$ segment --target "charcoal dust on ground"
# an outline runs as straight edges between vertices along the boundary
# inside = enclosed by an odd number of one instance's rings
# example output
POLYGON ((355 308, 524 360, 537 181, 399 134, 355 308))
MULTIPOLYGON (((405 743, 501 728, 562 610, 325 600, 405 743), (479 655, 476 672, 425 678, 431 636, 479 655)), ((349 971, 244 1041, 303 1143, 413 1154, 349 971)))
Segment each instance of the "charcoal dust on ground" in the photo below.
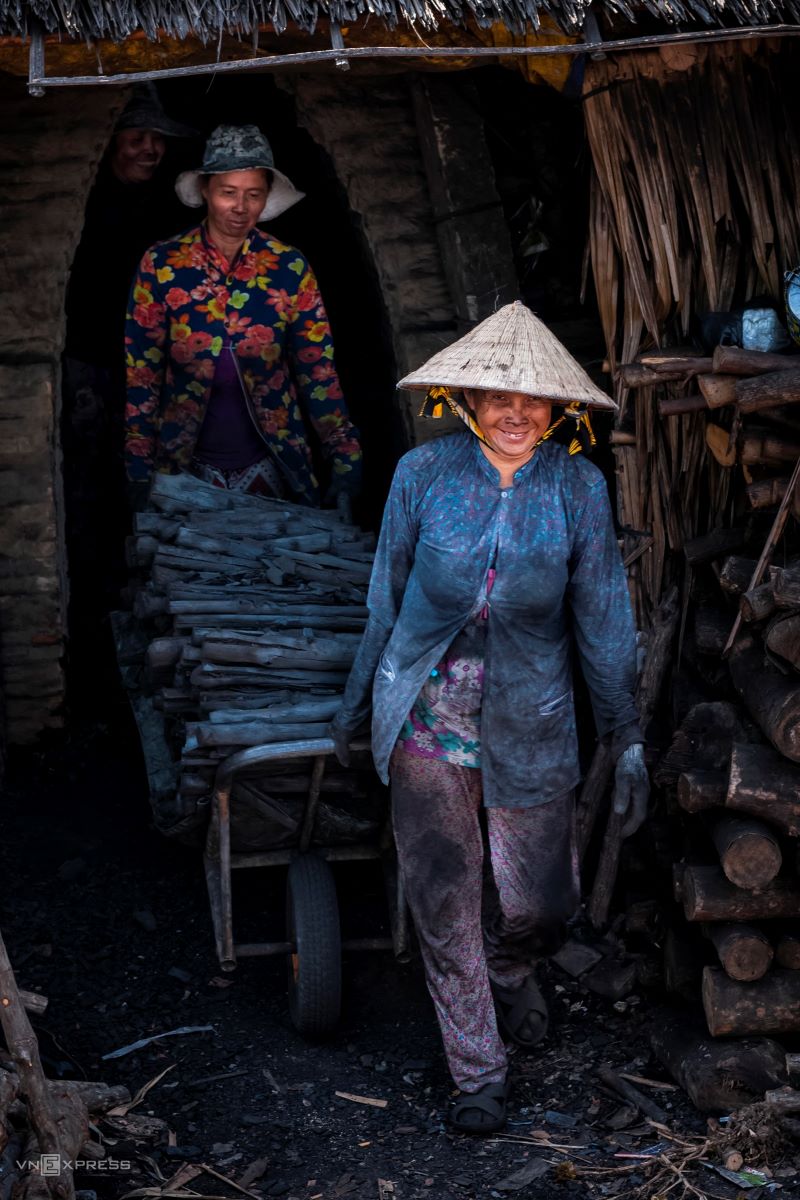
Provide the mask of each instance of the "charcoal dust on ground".
MULTIPOLYGON (((343 1016, 336 1034, 318 1045, 303 1040, 289 1023, 285 958, 243 960, 235 973, 224 975, 216 961, 200 852, 164 839, 152 829, 140 756, 123 700, 111 704, 104 720, 59 735, 11 763, 3 809, 2 865, 4 882, 1 923, 20 986, 47 994, 50 1006, 36 1025, 44 1068, 51 1078, 89 1079, 127 1086, 131 1094, 158 1079, 130 1113, 106 1117, 94 1130, 107 1162, 79 1171, 77 1183, 87 1196, 283 1196, 306 1200, 404 1200, 491 1197, 654 1196, 675 1180, 653 1172, 653 1163, 683 1139, 687 1158, 707 1134, 707 1126, 651 1058, 647 1037, 648 994, 640 988, 617 1000, 597 996, 552 963, 544 980, 553 1015, 548 1040, 532 1054, 514 1053, 511 1118, 505 1134, 487 1140, 449 1133, 445 1121, 450 1085, 418 957, 401 966, 387 951, 345 956, 343 1016), (648 1096, 664 1113, 664 1125, 654 1124, 597 1078, 602 1067, 644 1079, 648 1096), (131 1043, 188 1028, 123 1054, 131 1043)), ((274 868, 236 881, 235 904, 245 937, 282 939, 285 870, 274 868)), ((386 926, 383 884, 371 864, 342 864, 338 878, 343 924, 354 937, 386 926)), ((735 1196, 736 1190, 716 1175, 709 1195, 735 1196)))

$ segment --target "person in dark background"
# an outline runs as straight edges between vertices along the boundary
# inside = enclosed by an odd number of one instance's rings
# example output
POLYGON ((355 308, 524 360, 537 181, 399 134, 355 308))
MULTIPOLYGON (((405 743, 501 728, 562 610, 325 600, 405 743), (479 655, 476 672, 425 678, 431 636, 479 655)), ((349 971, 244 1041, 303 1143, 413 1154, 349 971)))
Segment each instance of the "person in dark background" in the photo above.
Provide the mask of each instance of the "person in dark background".
POLYGON ((193 137, 195 131, 171 119, 163 109, 153 84, 135 88, 133 97, 122 112, 88 200, 83 230, 70 275, 66 298, 66 331, 62 391, 62 433, 66 527, 70 583, 70 628, 73 650, 95 644, 99 619, 118 603, 119 588, 125 583, 124 539, 129 519, 122 461, 125 385, 123 347, 125 316, 131 277, 143 252, 154 240, 173 234, 187 224, 187 213, 175 196, 172 178, 164 163, 168 139, 193 137))
POLYGON ((162 167, 169 138, 191 138, 196 131, 167 117, 152 85, 139 87, 118 120, 110 146, 88 200, 84 227, 71 272, 66 296, 66 356, 71 359, 121 371, 120 356, 130 281, 145 249, 155 241, 180 231, 187 223, 189 215, 174 193, 173 181, 162 167))
POLYGON ((187 471, 221 488, 292 499, 304 504, 336 503, 339 496, 357 496, 361 482, 361 450, 337 377, 330 327, 314 273, 301 253, 258 228, 257 223, 277 217, 303 196, 274 164, 270 144, 256 125, 221 125, 209 136, 201 167, 180 174, 175 190, 189 207, 206 207, 206 220, 178 237, 152 246, 143 257, 132 287, 126 331, 128 382, 125 453, 130 493, 137 506, 146 502, 153 473, 187 471), (307 434, 314 433, 328 476, 320 487, 307 434))

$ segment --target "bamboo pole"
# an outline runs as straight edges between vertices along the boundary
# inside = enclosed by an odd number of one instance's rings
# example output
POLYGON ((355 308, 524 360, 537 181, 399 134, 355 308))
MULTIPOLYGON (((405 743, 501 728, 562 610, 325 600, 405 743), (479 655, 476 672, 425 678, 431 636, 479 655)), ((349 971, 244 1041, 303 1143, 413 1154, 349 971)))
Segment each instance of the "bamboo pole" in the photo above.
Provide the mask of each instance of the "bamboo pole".
MULTIPOLYGON (((218 61, 186 67, 81 76, 46 76, 43 54, 41 60, 32 52, 29 68, 28 90, 32 96, 41 96, 47 88, 86 86, 117 86, 173 78, 289 68, 331 61, 335 64, 359 58, 427 59, 500 58, 519 55, 539 57, 586 54, 586 44, 582 41, 573 44, 488 47, 479 46, 447 47, 399 47, 395 46, 345 47, 279 55, 262 55, 252 58, 224 62, 218 61)), ((800 27, 784 24, 672 34, 664 34, 605 41, 603 52, 618 52, 656 48, 663 45, 696 45, 757 40, 762 38, 795 37, 800 35, 800 27)))

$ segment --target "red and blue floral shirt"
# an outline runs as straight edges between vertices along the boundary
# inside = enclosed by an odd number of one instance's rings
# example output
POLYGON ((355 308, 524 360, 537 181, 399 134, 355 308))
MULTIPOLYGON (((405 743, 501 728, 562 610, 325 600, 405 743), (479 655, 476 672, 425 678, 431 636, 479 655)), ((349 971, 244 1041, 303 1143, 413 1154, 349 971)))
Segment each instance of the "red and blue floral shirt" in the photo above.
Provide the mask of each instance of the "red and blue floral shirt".
POLYGON ((303 254, 256 228, 250 232, 237 259, 228 265, 201 225, 174 239, 158 243, 145 253, 133 284, 126 324, 127 402, 126 415, 126 472, 131 481, 148 481, 154 470, 172 473, 188 468, 208 405, 218 358, 224 346, 232 346, 256 424, 282 472, 292 499, 311 504, 320 502, 307 435, 307 422, 316 433, 323 454, 330 464, 333 481, 355 492, 361 469, 361 452, 356 432, 349 419, 336 371, 331 332, 316 280, 303 254))
POLYGON ((442 659, 431 672, 405 722, 398 737, 398 745, 406 752, 416 756, 448 762, 454 765, 476 768, 481 767, 481 712, 484 678, 484 661, 490 596, 496 577, 496 568, 488 570, 486 586, 486 604, 457 635, 442 659))

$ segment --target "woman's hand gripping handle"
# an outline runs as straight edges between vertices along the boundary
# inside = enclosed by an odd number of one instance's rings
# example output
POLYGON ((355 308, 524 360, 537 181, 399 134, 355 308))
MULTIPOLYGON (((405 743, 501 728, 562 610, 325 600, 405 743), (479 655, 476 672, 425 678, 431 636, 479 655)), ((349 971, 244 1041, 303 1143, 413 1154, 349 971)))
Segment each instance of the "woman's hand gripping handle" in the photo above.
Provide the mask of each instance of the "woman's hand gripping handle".
POLYGON ((622 837, 627 838, 637 831, 646 818, 650 791, 650 782, 644 758, 644 748, 642 743, 635 743, 628 746, 616 762, 613 802, 613 812, 623 818, 622 837))

